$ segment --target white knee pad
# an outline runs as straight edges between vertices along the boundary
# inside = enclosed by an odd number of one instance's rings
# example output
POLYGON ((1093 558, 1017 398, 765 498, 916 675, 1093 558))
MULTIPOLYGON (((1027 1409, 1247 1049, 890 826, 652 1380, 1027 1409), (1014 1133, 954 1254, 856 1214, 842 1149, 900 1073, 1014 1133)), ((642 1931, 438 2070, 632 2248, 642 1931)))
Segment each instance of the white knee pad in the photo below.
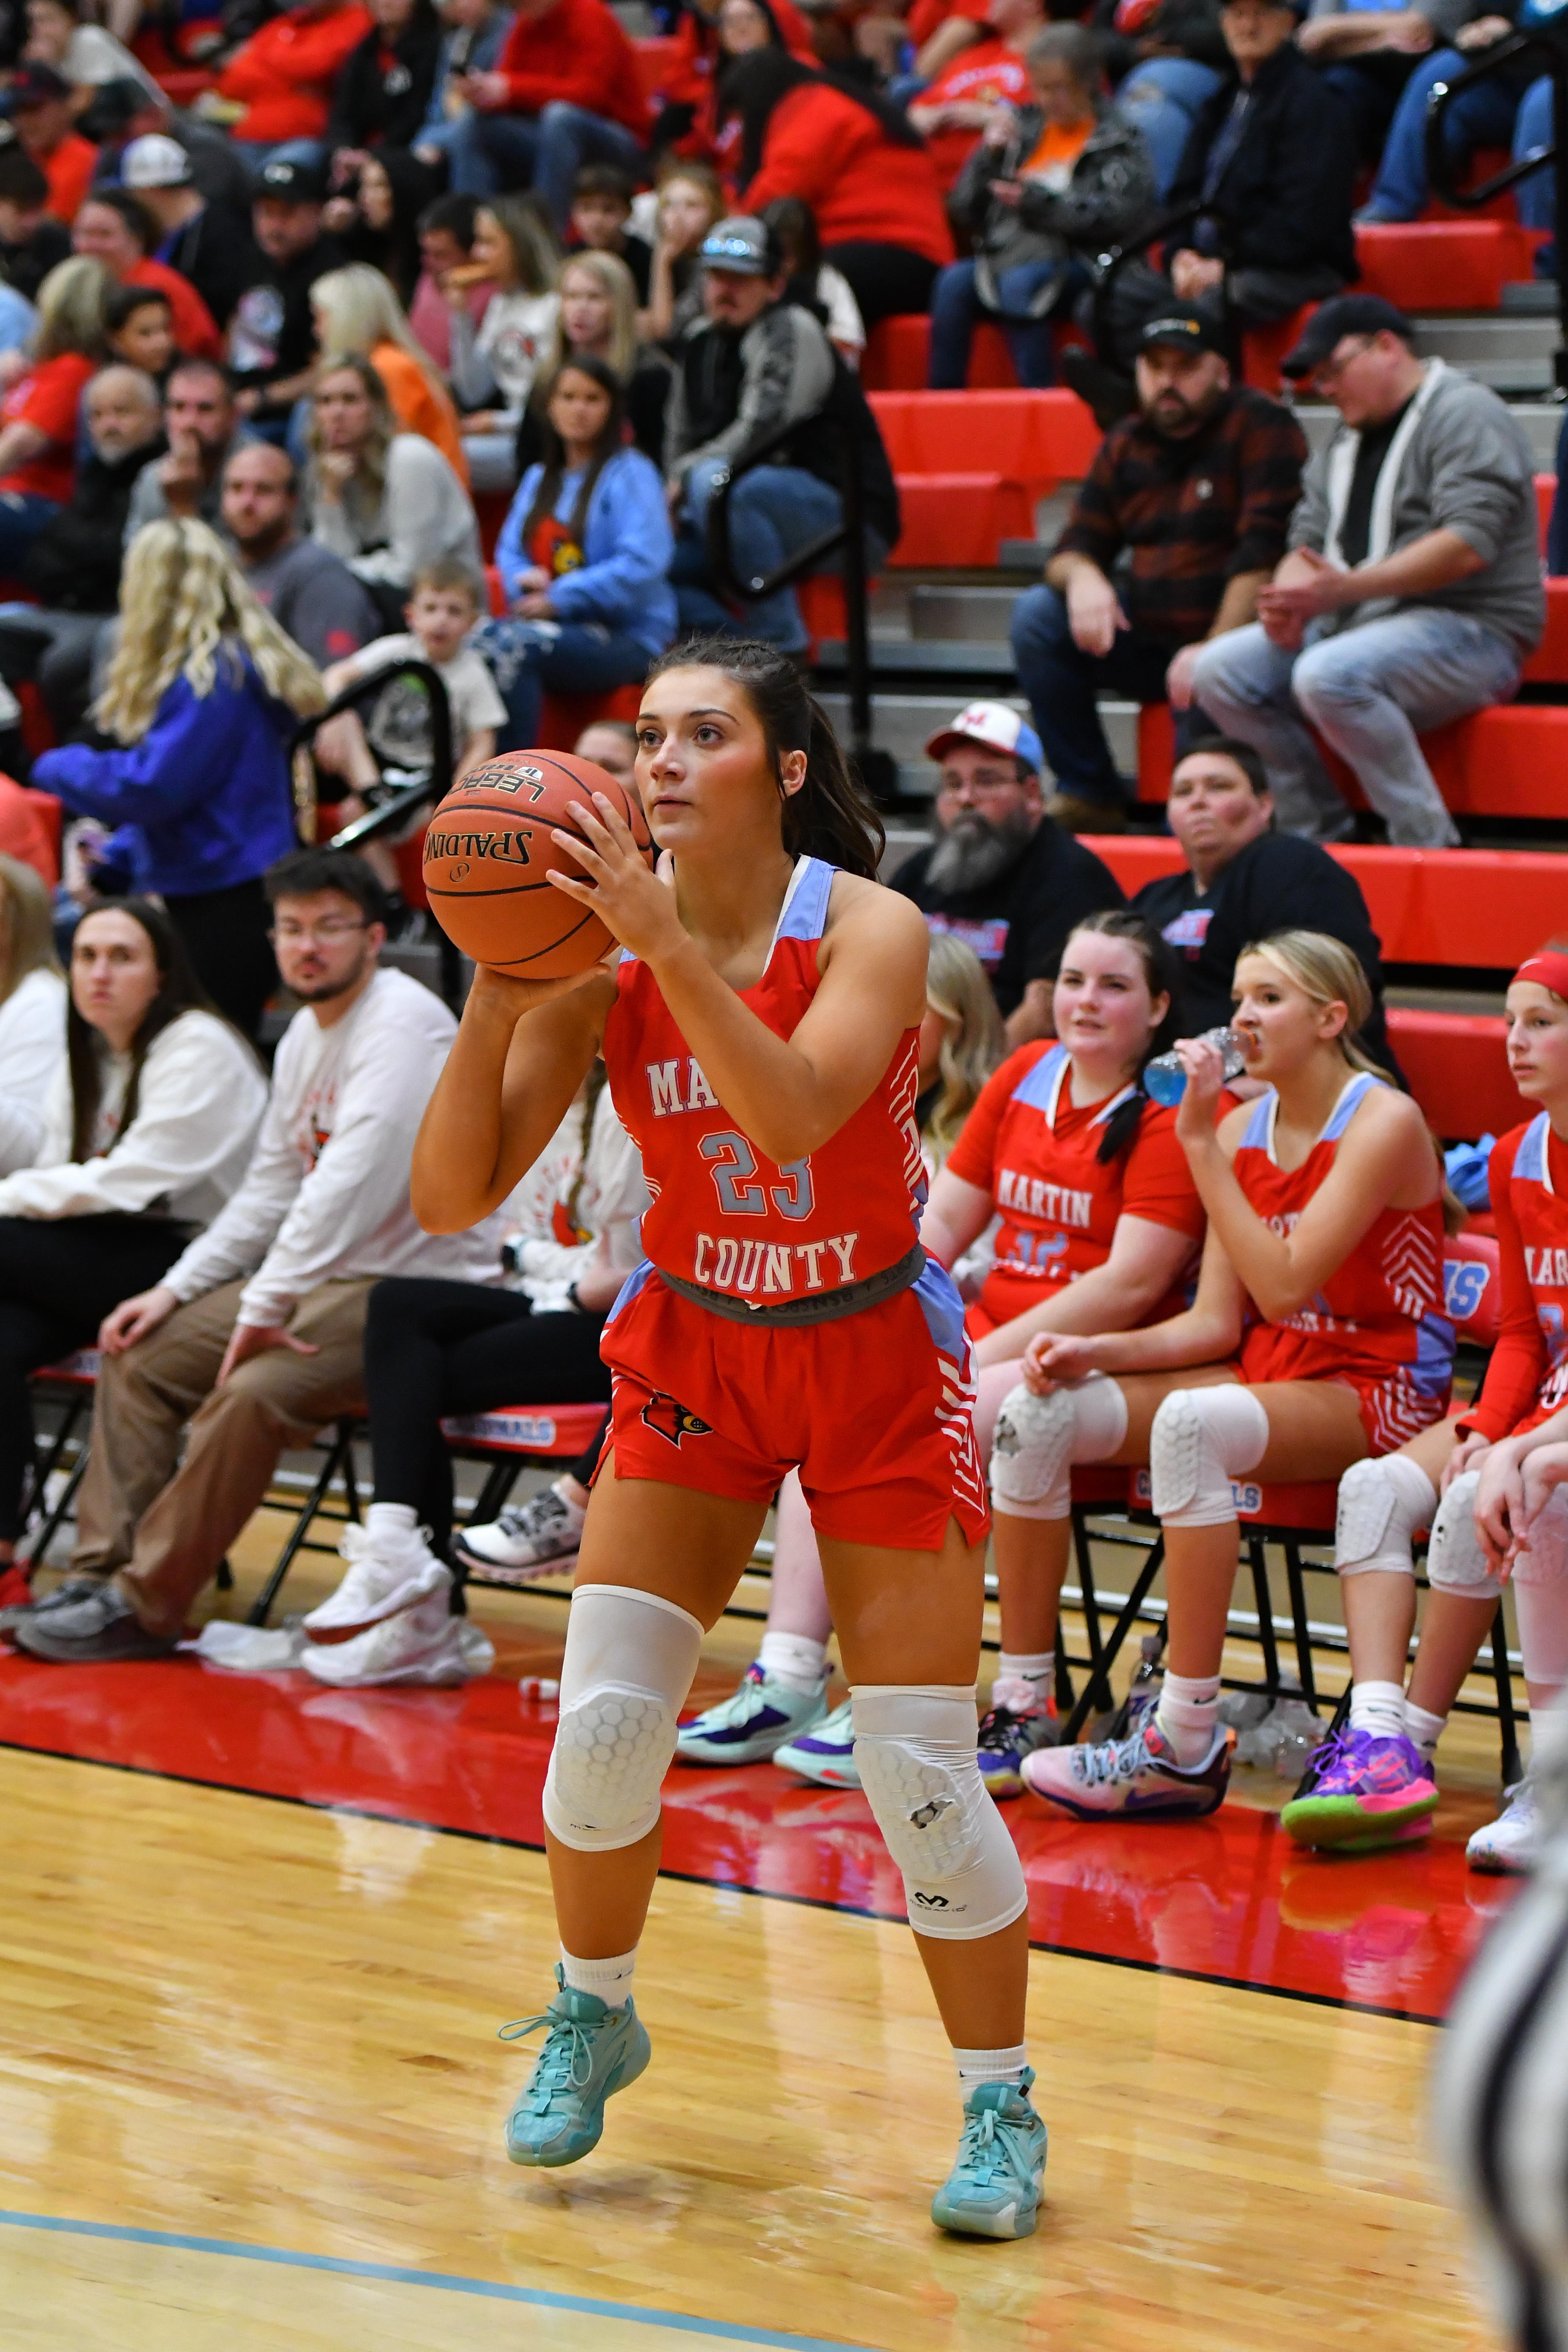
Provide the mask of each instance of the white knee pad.
POLYGON ((1183 1527, 1219 1525, 1237 1516, 1230 1480, 1255 1466, 1266 1451, 1269 1432, 1265 1410, 1247 1388, 1239 1384, 1223 1384, 1189 1391, 1175 1391, 1163 1400, 1153 1419, 1151 1444, 1151 1486, 1152 1508, 1165 1524, 1183 1527))
POLYGON ((1417 1529, 1431 1526, 1437 1501, 1436 1490, 1427 1475, 1408 1456, 1394 1454, 1354 1463, 1341 1478, 1338 1494, 1334 1565, 1341 1577, 1374 1570, 1414 1575, 1412 1543, 1417 1529))
POLYGON ((998 1417, 990 1464, 990 1479, 994 1507, 1007 1516, 1028 1519, 1060 1520, 1070 1511, 1070 1475, 1072 1465, 1101 1461, 1117 1450, 1125 1437, 1128 1423, 1125 1399, 1116 1381, 1098 1373, 1038 1397, 1021 1384, 1006 1396, 998 1417))
POLYGON ((1026 1908, 1026 1892, 1018 1854, 979 1775, 976 1760, 976 1714, 973 1686, 858 1685, 851 1691, 857 1762, 868 1801, 904 1882, 910 1922, 924 1936, 973 1940, 1013 1924, 1026 1908))
POLYGON ((1429 1580, 1434 1588, 1479 1600, 1500 1591, 1502 1582, 1488 1559, 1475 1528, 1473 1512, 1479 1482, 1479 1473, 1469 1471, 1456 1478, 1440 1502, 1432 1523, 1426 1566, 1429 1580))
POLYGON ((691 1614, 660 1596, 609 1584, 578 1587, 571 1603, 561 1687, 558 1726, 544 1787, 542 1807, 546 1826, 562 1843, 579 1851, 611 1851, 636 1843, 658 1823, 661 1783, 674 1753, 679 1709, 689 1693, 700 1653, 702 1627, 691 1614))

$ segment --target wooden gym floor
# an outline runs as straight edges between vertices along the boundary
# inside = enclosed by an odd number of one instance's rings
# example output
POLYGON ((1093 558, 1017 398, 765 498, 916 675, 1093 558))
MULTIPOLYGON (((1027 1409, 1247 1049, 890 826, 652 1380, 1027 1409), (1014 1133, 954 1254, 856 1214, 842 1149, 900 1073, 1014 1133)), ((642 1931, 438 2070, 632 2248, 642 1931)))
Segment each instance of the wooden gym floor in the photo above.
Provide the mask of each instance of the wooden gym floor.
MULTIPOLYGON (((0 1801, 6 1828, 0 1980, 0 2352, 352 2352, 394 2345, 419 2352, 643 2352, 740 2344, 873 2347, 883 2352, 1256 2352, 1393 2345, 1483 2352, 1496 2341, 1470 2297, 1461 2235, 1430 2168, 1425 2102, 1436 2024, 1478 1931, 1509 1890, 1463 1872, 1463 1835, 1493 1808, 1497 1766, 1490 1726, 1460 1724, 1446 1744, 1445 1800, 1431 1853, 1335 1865, 1292 1854, 1274 1825, 1286 1784, 1244 1770, 1216 1823, 1080 1832, 1027 1800, 1005 1809, 1026 1864, 1034 1937, 1029 2033, 1053 2141, 1041 2231, 1018 2245, 962 2244, 931 2231, 925 2206, 953 2149, 957 2106, 948 2058, 863 1801, 753 1771, 671 1775, 667 1862, 637 1976, 655 2063, 611 2110, 602 2149, 569 2172, 531 2175, 507 2165, 499 2126, 529 2060, 494 2028, 542 2006, 555 1950, 536 1810, 552 1711, 518 1696, 520 1673, 550 1673, 563 1633, 559 1599, 483 1592, 475 1606, 500 1651, 495 1676, 463 1692, 325 1692, 299 1675, 226 1680, 193 1663, 64 1672, 6 1654, 0 1665, 0 1801)), ((705 1650, 700 1698, 731 1686, 755 1628, 726 1620, 705 1650)), ((236 1558, 237 1614, 276 1548, 278 1522, 262 1515, 236 1558)), ((297 1569, 286 1605, 306 1607, 333 1579, 321 1559, 297 1569)))

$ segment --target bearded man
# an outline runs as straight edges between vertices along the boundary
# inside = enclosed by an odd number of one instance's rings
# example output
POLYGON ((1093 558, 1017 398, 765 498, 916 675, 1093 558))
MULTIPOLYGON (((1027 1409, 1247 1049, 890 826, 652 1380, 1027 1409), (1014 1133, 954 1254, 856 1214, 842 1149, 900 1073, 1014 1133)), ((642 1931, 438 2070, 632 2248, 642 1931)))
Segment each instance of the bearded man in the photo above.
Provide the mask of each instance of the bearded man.
POLYGON ((970 704, 927 742, 927 754, 942 767, 934 806, 935 839, 891 877, 891 886, 921 909, 931 929, 953 934, 973 950, 989 976, 1012 1047, 1052 1033, 1051 998, 1062 950, 1076 923, 1090 913, 1124 905, 1124 894, 1105 864, 1046 814, 1041 793, 1041 744, 1035 731, 1006 704, 981 701, 970 704))
POLYGON ((1118 773, 1094 700, 1102 690, 1147 703, 1167 700, 1177 716, 1178 751, 1206 721, 1193 708, 1193 675, 1203 646, 1255 620, 1258 598, 1284 553, 1289 518, 1300 495, 1306 445, 1299 424, 1283 405, 1232 381, 1220 330, 1203 308, 1173 300, 1143 326, 1136 364, 1138 412, 1111 427, 1092 463, 1040 585, 1026 592, 1014 610, 1012 641, 1016 671, 1057 783, 1048 814, 1074 832, 1121 832, 1132 785, 1118 773))

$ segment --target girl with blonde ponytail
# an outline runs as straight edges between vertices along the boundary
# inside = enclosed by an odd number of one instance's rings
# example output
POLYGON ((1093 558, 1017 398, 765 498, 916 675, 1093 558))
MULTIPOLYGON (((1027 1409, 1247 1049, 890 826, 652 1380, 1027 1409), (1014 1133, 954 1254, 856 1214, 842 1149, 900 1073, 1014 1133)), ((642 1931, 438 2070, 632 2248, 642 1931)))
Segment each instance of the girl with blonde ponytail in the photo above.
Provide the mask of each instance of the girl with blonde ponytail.
POLYGON ((123 748, 99 750, 79 743, 49 752, 35 767, 36 779, 77 814, 91 815, 113 827, 131 826, 136 887, 163 898, 207 994, 237 1025, 254 1037, 263 1004, 277 984, 261 875, 296 845, 288 746, 297 720, 323 708, 325 693, 315 667, 262 609, 216 535, 199 520, 159 520, 139 531, 128 553, 121 583, 119 645, 96 710, 98 725, 123 748))

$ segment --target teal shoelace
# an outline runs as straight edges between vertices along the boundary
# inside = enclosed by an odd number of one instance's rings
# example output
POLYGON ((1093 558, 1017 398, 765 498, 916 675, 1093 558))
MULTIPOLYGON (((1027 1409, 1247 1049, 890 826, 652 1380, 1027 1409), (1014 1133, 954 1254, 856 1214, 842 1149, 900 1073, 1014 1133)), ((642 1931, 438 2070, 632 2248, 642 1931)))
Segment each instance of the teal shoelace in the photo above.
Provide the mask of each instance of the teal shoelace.
POLYGON ((1034 2174, 1019 2142, 1020 2126, 1011 2125, 989 2106, 965 2119, 956 2169, 973 2176, 978 2188, 987 2188, 997 2173, 1010 2174, 1021 2187, 1034 2190, 1034 2174))
POLYGON ((510 2042, 521 2039, 542 2028, 549 2028, 528 2093, 536 2109, 542 2109, 571 2090, 585 2088, 593 2074, 593 2029, 549 2009, 531 2018, 511 2021, 498 2030, 498 2038, 510 2042))

